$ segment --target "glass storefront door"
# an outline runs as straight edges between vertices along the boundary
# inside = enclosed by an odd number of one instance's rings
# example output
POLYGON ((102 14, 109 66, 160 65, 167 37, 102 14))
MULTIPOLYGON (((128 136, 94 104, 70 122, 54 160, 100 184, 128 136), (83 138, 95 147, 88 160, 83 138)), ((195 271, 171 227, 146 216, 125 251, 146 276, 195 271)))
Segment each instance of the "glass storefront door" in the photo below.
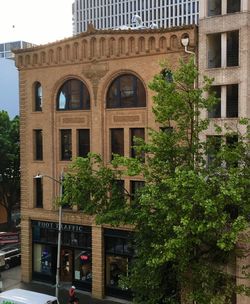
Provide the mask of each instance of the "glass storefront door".
POLYGON ((72 262, 73 260, 73 253, 71 249, 62 248, 61 251, 61 261, 60 266, 61 272, 60 277, 61 275, 61 281, 66 282, 72 282, 73 266, 72 262))

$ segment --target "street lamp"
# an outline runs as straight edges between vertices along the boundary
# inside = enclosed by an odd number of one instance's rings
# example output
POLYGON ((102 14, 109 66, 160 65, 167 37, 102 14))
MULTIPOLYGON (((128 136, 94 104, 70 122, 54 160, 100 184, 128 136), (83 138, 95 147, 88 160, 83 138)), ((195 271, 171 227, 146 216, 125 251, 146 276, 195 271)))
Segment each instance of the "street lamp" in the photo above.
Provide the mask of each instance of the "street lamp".
MULTIPOLYGON (((62 214, 62 207, 60 203, 59 207, 58 222, 59 227, 58 228, 58 232, 57 251, 57 260, 56 279, 56 291, 55 295, 58 299, 59 288, 60 284, 60 262, 61 244, 61 238, 62 214)), ((46 177, 58 183, 59 183, 60 187, 59 198, 62 198, 62 187, 63 175, 63 171, 60 176, 60 180, 55 179, 55 178, 48 175, 38 173, 34 178, 36 179, 40 179, 44 177, 46 177)))
POLYGON ((189 37, 187 36, 183 36, 185 37, 181 38, 181 42, 184 47, 185 52, 191 54, 193 54, 195 57, 195 52, 188 50, 189 41, 189 37))

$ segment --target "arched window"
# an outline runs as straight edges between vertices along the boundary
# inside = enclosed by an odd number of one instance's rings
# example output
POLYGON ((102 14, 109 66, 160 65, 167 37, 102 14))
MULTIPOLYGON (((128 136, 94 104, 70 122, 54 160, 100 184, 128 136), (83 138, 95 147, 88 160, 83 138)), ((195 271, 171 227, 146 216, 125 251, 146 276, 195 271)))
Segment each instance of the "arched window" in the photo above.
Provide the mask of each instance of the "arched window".
POLYGON ((84 84, 84 83, 79 80, 75 79, 70 79, 63 84, 59 90, 57 96, 57 109, 60 110, 86 110, 90 109, 90 96, 87 88, 84 84))
POLYGON ((113 81, 108 90, 106 104, 107 102, 107 108, 120 108, 141 107, 146 107, 146 94, 145 89, 142 83, 136 76, 129 74, 125 74, 118 77, 113 81))
POLYGON ((34 85, 34 110, 37 111, 42 111, 42 87, 40 83, 41 82, 36 82, 34 85))

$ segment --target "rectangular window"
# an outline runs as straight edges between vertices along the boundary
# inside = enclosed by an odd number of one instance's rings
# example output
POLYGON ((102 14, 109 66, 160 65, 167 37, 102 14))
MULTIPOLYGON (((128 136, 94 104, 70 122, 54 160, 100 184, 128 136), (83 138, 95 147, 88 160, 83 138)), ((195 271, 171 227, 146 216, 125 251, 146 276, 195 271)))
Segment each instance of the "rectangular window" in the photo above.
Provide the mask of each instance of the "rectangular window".
POLYGON ((42 178, 36 178, 34 179, 35 187, 35 207, 38 208, 43 208, 43 189, 42 178))
POLYGON ((238 153, 235 153, 235 149, 237 148, 238 142, 238 136, 236 135, 228 135, 230 136, 226 136, 226 144, 229 149, 230 152, 228 153, 227 166, 231 166, 236 167, 238 166, 238 161, 239 161, 238 157, 238 153))
POLYGON ((241 8, 241 0, 227 0, 227 13, 231 13, 240 12, 241 8))
POLYGON ((212 16, 221 15, 221 6, 222 8, 221 0, 209 0, 211 1, 207 1, 208 5, 208 16, 212 16))
POLYGON ((214 105, 212 109, 208 112, 208 117, 211 118, 220 118, 221 116, 221 86, 213 86, 212 88, 211 86, 211 91, 213 91, 215 95, 215 96, 218 100, 218 103, 214 105))
POLYGON ((34 159, 37 160, 43 160, 43 137, 42 130, 34 130, 34 159))
POLYGON ((227 66, 238 66, 239 64, 239 31, 233 31, 227 33, 227 66))
POLYGON ((134 252, 133 247, 133 236, 130 232, 126 231, 119 230, 105 229, 104 232, 105 261, 105 272, 106 294, 112 296, 118 295, 128 299, 131 295, 131 290, 123 290, 119 284, 119 280, 120 280, 122 276, 128 276, 130 271, 130 267, 134 252))
POLYGON ((140 138, 144 140, 145 138, 145 132, 144 128, 133 128, 131 129, 130 130, 130 156, 134 158, 136 157, 140 157, 144 158, 144 155, 140 154, 139 155, 136 151, 136 138, 140 138))
POLYGON ((83 157, 87 157, 87 155, 90 151, 90 130, 88 129, 80 129, 76 132, 78 132, 78 156, 83 157))
POLYGON ((219 151, 221 147, 222 139, 222 137, 218 135, 213 135, 211 136, 207 136, 207 146, 208 144, 207 151, 207 160, 208 166, 211 166, 213 164, 217 154, 219 151))
POLYGON ((111 192, 111 196, 117 196, 115 197, 121 199, 119 200, 123 200, 125 199, 125 195, 124 180, 115 180, 113 183, 111 192))
POLYGON ((208 68, 216 68, 221 67, 221 35, 220 33, 218 34, 214 34, 208 35, 208 68))
POLYGON ((47 245, 39 244, 34 244, 33 251, 33 271, 39 273, 41 273, 47 275, 51 275, 52 273, 52 256, 51 247, 47 245))
POLYGON ((72 154, 72 134, 70 129, 64 129, 66 130, 61 130, 61 160, 71 160, 72 154))
POLYGON ((123 156, 124 156, 124 129, 120 128, 118 129, 111 129, 111 159, 113 159, 113 154, 117 154, 123 156))
POLYGON ((235 85, 227 85, 227 92, 226 109, 226 116, 229 117, 238 117, 238 84, 233 84, 235 85))
POLYGON ((144 187, 145 183, 144 181, 130 181, 130 192, 132 201, 134 199, 139 195, 140 195, 140 190, 144 187))

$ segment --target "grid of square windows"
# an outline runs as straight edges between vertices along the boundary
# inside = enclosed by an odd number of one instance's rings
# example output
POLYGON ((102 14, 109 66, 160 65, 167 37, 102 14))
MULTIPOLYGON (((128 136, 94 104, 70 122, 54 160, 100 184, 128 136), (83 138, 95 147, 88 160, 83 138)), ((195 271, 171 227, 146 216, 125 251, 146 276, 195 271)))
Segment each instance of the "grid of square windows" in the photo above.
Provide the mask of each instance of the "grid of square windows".
POLYGON ((199 0, 174 0, 168 1, 158 0, 108 0, 110 1, 102 0, 94 0, 90 1, 86 0, 75 0, 74 7, 74 35, 87 30, 87 24, 92 23, 97 29, 106 28, 114 28, 122 26, 133 27, 132 18, 135 14, 139 15, 142 19, 144 26, 148 27, 153 23, 157 24, 160 27, 170 27, 191 24, 198 24, 199 0))

